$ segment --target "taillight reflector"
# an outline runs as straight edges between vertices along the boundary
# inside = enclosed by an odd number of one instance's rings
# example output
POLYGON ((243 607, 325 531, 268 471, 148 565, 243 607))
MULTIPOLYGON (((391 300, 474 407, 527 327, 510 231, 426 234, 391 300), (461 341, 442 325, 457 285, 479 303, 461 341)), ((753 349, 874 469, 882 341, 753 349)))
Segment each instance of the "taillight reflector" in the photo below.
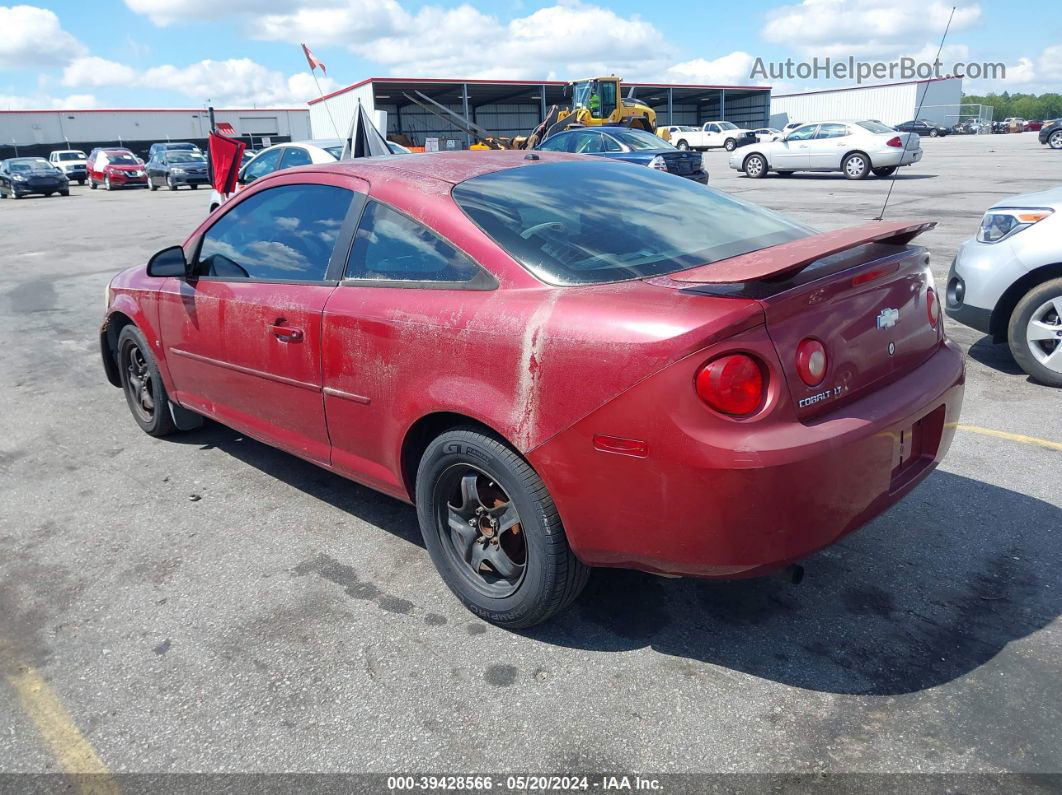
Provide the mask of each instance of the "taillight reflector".
POLYGON ((763 402, 765 393, 765 380, 761 365, 750 356, 743 354, 730 354, 711 361, 698 372, 696 379, 696 389, 699 396, 712 408, 722 413, 737 416, 749 415, 759 409, 763 402))
POLYGON ((798 345, 796 355, 796 365, 798 373, 805 384, 809 386, 816 386, 823 382, 827 369, 827 357, 824 345, 818 340, 807 338, 798 345))
POLYGON ((902 148, 903 144, 900 137, 896 136, 888 140, 886 143, 887 146, 897 148, 902 148))
POLYGON ((940 320, 940 312, 937 297, 934 289, 932 287, 927 290, 927 299, 926 303, 929 323, 935 330, 940 320))

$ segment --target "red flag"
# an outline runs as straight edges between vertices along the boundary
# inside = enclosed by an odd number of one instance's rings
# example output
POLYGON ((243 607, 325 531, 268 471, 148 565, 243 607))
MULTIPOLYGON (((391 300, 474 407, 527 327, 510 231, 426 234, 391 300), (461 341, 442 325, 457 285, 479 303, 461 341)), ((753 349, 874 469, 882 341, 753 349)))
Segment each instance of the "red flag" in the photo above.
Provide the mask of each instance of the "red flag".
POLYGON ((316 57, 304 43, 302 46, 305 56, 312 72, 312 70, 320 66, 323 74, 327 76, 327 70, 325 64, 316 57))

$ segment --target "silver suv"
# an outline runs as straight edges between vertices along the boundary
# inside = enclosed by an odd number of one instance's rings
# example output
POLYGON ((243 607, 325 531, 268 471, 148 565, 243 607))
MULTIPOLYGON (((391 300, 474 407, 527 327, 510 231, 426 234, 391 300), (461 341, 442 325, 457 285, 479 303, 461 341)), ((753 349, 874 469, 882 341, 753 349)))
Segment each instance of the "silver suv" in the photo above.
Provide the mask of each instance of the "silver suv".
POLYGON ((977 236, 963 243, 951 267, 947 287, 946 313, 955 320, 992 336, 996 342, 1007 342, 1015 359, 1025 372, 1041 383, 1057 387, 1062 386, 1062 186, 1048 190, 1011 197, 997 203, 984 214, 977 236))

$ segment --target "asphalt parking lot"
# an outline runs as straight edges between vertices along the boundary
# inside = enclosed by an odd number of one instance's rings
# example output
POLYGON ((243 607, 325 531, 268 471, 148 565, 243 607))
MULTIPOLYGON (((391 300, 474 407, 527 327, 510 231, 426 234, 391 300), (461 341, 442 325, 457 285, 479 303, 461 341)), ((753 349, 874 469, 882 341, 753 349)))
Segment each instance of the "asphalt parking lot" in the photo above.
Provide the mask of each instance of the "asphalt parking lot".
MULTIPOLYGON (((723 583, 665 579, 623 571, 596 571, 578 604, 550 624, 517 634, 476 621, 446 590, 422 548, 414 509, 215 425, 160 441, 141 433, 101 371, 96 333, 110 275, 185 237, 206 213, 207 191, 93 191, 74 185, 70 196, 0 202, 0 316, 8 337, 0 349, 0 501, 0 773, 62 770, 64 741, 44 734, 26 682, 43 682, 84 743, 68 753, 91 753, 111 773, 212 771, 536 772, 1062 772, 1062 490, 1062 393, 1029 382, 1002 347, 949 322, 947 331, 970 352, 963 422, 944 465, 903 502, 850 538, 806 561, 806 579, 797 587, 775 579, 723 583)), ((887 217, 936 219, 940 225, 919 240, 930 248, 939 286, 959 242, 974 233, 983 211, 1001 197, 1062 185, 1062 158, 1028 134, 924 140, 925 158, 897 178, 887 217)), ((751 180, 728 169, 726 152, 705 156, 713 185, 826 230, 877 216, 889 182, 816 175, 751 180)))

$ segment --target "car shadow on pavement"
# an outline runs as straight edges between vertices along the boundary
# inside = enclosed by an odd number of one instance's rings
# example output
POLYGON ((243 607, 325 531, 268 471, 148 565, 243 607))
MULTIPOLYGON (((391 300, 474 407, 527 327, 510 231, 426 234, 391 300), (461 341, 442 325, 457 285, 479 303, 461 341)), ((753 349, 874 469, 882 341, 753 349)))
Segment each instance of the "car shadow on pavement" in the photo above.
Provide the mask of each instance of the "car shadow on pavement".
POLYGON ((1009 375, 1025 375, 1023 371, 1014 359, 1007 344, 1003 343, 995 344, 991 336, 985 335, 967 349, 970 358, 998 372, 1009 375))
POLYGON ((579 601, 558 619, 524 633, 543 642, 599 651, 621 651, 648 646, 663 654, 714 664, 796 687, 832 693, 903 694, 937 686, 970 673, 996 656, 1007 644, 1043 628, 1062 613, 1062 588, 1058 588, 1062 510, 1050 504, 1003 488, 938 470, 904 501, 846 540, 805 560, 806 577, 799 587, 777 578, 732 581, 668 580, 632 571, 597 569, 579 601))
MULTIPOLYGON (((723 581, 661 578, 635 571, 596 569, 577 603, 549 622, 519 634, 544 643, 607 653, 649 647, 666 655, 717 665, 793 686, 823 692, 885 695, 916 692, 962 677, 994 658, 1005 646, 1046 626, 1062 613, 1062 588, 1058 587, 1058 572, 1062 566, 1062 510, 1046 502, 997 486, 939 470, 909 496, 862 530, 805 560, 806 577, 800 586, 778 578, 723 581)), ((209 421, 202 429, 168 438, 174 441, 218 449, 279 480, 409 542, 423 547, 414 508, 209 421)), ((440 579, 424 587, 445 589, 440 579)))
MULTIPOLYGON (((780 177, 775 173, 768 174, 767 178, 831 181, 852 181, 839 172, 796 172, 788 177, 780 177)), ((895 175, 895 180, 899 182, 936 178, 937 174, 901 174, 895 175)), ((863 180, 870 183, 877 182, 890 182, 894 177, 874 177, 869 175, 863 180)))

